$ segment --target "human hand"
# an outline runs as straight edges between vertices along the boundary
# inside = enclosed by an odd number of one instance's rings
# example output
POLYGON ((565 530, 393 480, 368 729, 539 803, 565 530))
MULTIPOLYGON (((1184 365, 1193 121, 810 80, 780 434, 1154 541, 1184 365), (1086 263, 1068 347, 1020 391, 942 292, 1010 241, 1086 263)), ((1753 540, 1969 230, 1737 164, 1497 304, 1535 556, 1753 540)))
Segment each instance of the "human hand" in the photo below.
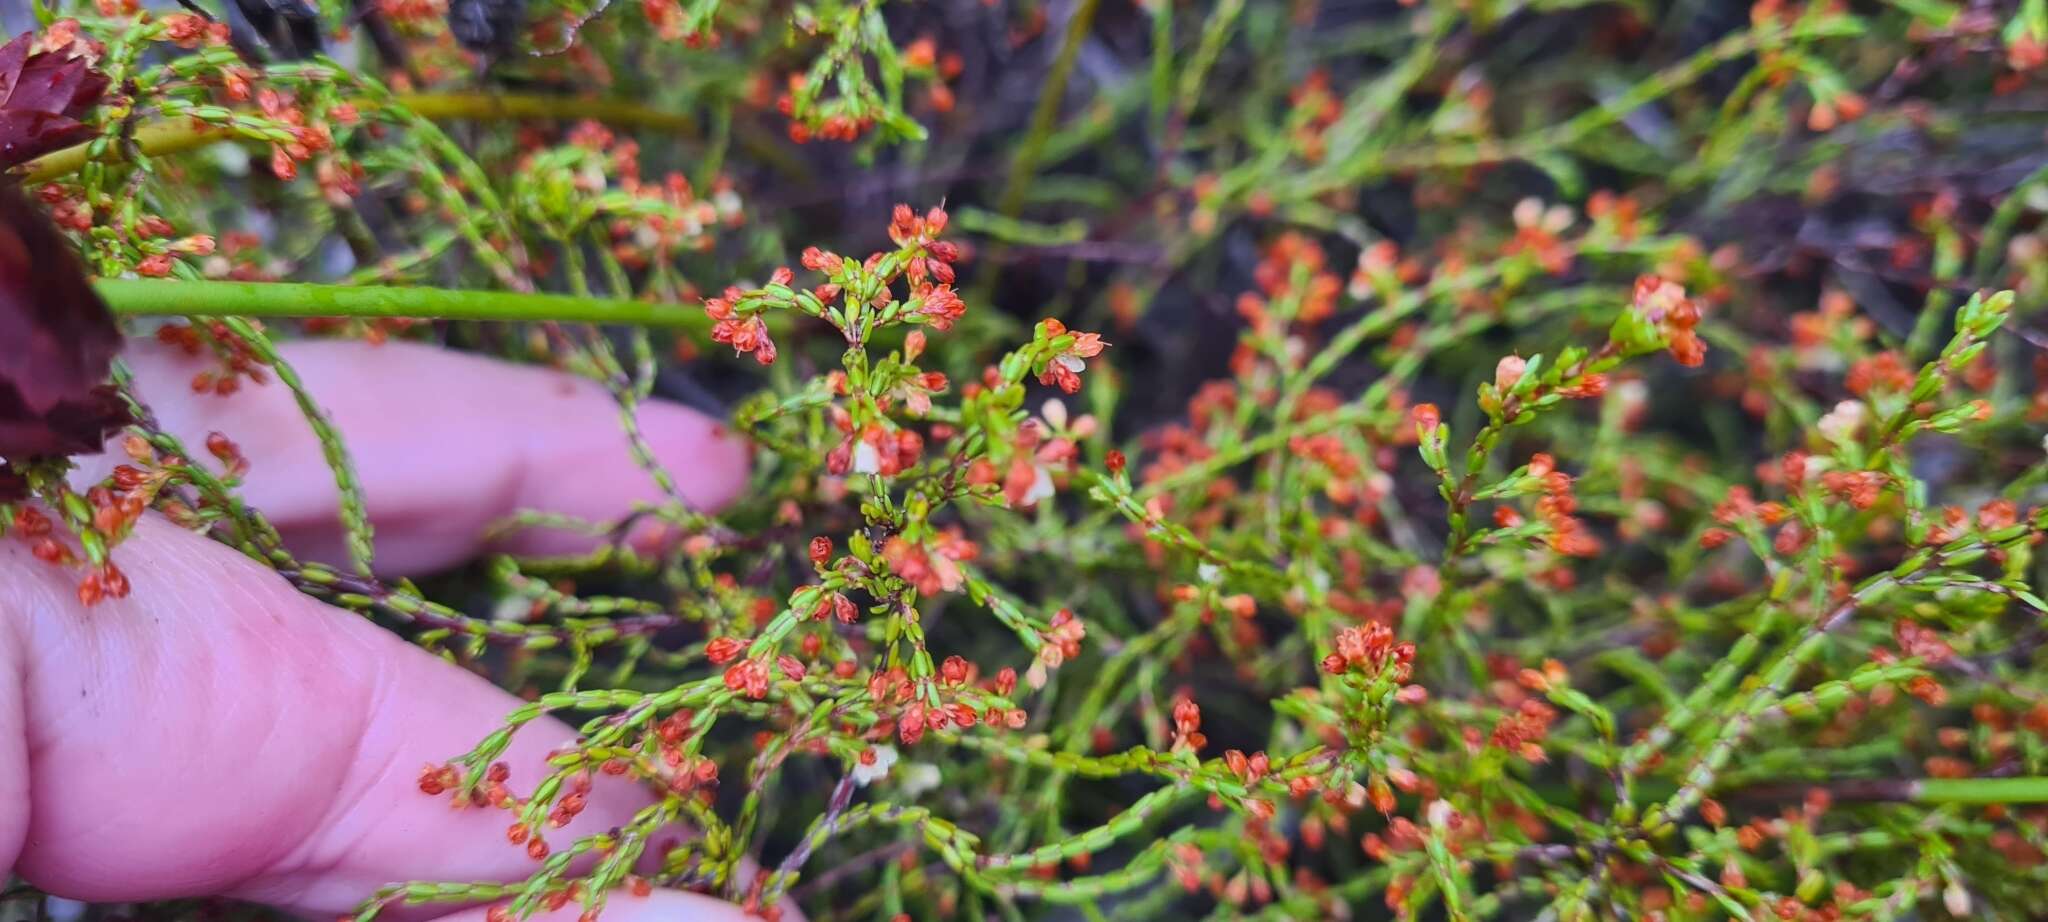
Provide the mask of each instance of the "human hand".
MULTIPOLYGON (((520 880, 535 863, 504 840, 506 814, 495 809, 457 809, 418 790, 418 770, 470 748, 521 703, 511 695, 354 615, 303 596, 273 571, 150 513, 115 553, 133 591, 85 609, 76 598, 77 573, 36 560, 25 541, 0 539, 0 857, 34 886, 85 901, 136 901, 207 895, 252 900, 315 917, 345 913, 383 884, 404 880, 520 880)), ((404 575, 445 567, 484 552, 484 528, 513 509, 537 509, 595 519, 615 518, 661 493, 629 457, 610 397, 587 380, 412 345, 303 342, 285 352, 333 418, 353 455, 375 529, 379 572, 404 575)), ((193 394, 188 383, 200 366, 173 349, 137 341, 127 353, 140 389, 165 427, 194 447, 216 429, 235 439, 252 466, 242 495, 269 517, 297 553, 324 562, 344 558, 336 489, 310 430, 283 386, 247 387, 228 397, 193 394)), ((644 435, 693 503, 704 509, 727 503, 745 485, 746 451, 701 414, 653 402, 641 408, 644 435)), ((615 893, 606 919, 744 919, 736 907, 695 893, 659 892, 641 900, 615 893)), ((600 775, 585 810, 561 834, 582 836, 620 824, 653 798, 632 783, 600 775)), ((540 776, 546 754, 573 737, 567 725, 546 717, 523 727, 506 754, 514 784, 540 776)), ((545 553, 573 550, 574 537, 524 533, 492 548, 545 553)), ((117 457, 80 458, 86 468, 112 469, 117 457)), ((479 907, 450 918, 482 918, 479 907)))

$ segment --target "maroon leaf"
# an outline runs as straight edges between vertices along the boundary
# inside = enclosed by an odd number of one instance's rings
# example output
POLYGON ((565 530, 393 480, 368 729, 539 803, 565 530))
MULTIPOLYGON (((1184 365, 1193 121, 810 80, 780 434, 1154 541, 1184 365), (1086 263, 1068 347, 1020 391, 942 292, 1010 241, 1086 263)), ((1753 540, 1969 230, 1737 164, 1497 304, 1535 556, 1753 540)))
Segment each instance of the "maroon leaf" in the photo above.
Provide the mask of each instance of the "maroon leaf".
POLYGON ((111 361, 121 345, 120 331, 111 313, 93 289, 75 254, 46 214, 14 186, 0 186, 0 345, 0 427, 0 459, 97 452, 111 433, 131 420, 124 404, 104 383, 111 361))
POLYGON ((6 109, 61 113, 72 107, 74 96, 84 84, 88 66, 84 60, 76 58, 63 58, 50 54, 36 54, 26 60, 12 92, 3 104, 6 109))
POLYGON ((47 153, 89 140, 98 132, 92 127, 60 114, 41 112, 0 109, 0 169, 9 168, 47 153))
POLYGON ((62 114, 75 119, 82 118, 99 102, 111 84, 110 77, 85 65, 84 77, 73 94, 69 104, 62 109, 62 114))
POLYGON ((10 99, 28 57, 30 45, 33 39, 33 33, 24 33, 9 41, 4 46, 0 46, 0 100, 10 99))
POLYGON ((79 121, 98 102, 109 86, 109 78, 93 69, 89 60, 66 53, 31 52, 32 34, 24 34, 0 47, 0 169, 9 168, 55 150, 85 141, 96 133, 94 128, 79 121))

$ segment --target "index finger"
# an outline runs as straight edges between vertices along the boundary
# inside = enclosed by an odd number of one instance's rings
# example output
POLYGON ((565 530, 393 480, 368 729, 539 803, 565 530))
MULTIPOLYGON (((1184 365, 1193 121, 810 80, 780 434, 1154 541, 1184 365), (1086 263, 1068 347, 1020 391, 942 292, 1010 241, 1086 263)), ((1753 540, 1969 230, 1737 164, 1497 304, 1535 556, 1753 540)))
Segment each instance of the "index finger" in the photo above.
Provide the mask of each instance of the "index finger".
MULTIPOLYGON (((377 570, 389 574, 429 571, 457 564, 487 549, 486 528, 515 510, 530 509, 601 521, 621 517, 635 504, 668 498, 633 456, 613 397, 597 383, 557 370, 511 364, 406 342, 305 341, 286 344, 280 349, 336 426, 356 470, 375 535, 377 570)), ((278 382, 243 386, 228 396, 194 392, 193 377, 209 369, 207 361, 161 343, 137 341, 126 352, 140 391, 164 427, 195 451, 214 430, 234 440, 251 464, 241 495, 271 520, 295 552, 333 564, 347 559, 337 487, 317 439, 290 391, 278 382)), ((656 460, 672 472, 682 498, 698 509, 716 509, 736 497, 747 480, 747 448, 717 422, 680 405, 652 399, 639 406, 638 425, 656 460)), ((566 553, 589 547, 592 539, 560 532, 527 531, 495 547, 529 553, 566 553)), ((100 473, 115 463, 111 453, 96 463, 100 473)))
MULTIPOLYGON (((36 560, 21 540, 0 540, 0 795, 0 863, 53 894, 113 903, 223 894, 329 917, 349 910, 383 885, 403 881, 508 881, 532 874, 537 860, 505 837, 514 814, 485 806, 451 810, 451 800, 421 793, 421 766, 441 763, 501 726, 520 700, 355 616, 318 603, 249 558, 149 513, 120 549, 134 591, 86 610, 77 601, 71 569, 36 560)), ((558 845, 623 824, 655 798, 630 780, 598 774, 582 813, 541 833, 558 845)), ((529 790, 549 769, 547 755, 575 738, 571 727, 545 714, 521 727, 502 756, 516 790, 529 790)), ((735 919, 737 909, 698 899, 684 919, 735 919)))

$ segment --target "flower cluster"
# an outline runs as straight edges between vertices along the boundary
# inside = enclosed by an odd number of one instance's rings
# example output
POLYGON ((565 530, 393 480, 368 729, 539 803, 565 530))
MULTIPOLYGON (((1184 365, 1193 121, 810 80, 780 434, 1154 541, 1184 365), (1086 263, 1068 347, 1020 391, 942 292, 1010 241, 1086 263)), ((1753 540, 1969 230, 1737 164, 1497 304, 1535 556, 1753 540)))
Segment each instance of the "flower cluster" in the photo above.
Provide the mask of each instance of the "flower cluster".
POLYGON ((1696 301, 1688 297, 1683 286, 1659 276, 1647 275, 1638 278, 1634 287, 1633 310, 1624 316, 1625 323, 1618 321, 1615 340, 1632 352, 1641 351, 1640 344, 1646 341, 1643 335, 1646 331, 1683 366, 1698 366, 1705 361, 1706 346, 1694 331, 1701 319, 1701 311, 1696 301))
POLYGON ((1386 669, 1392 682, 1405 683, 1411 676, 1416 650, 1412 642, 1395 642, 1393 631, 1383 624, 1374 622, 1361 627, 1347 628, 1338 633, 1335 640, 1335 651, 1324 657, 1321 663, 1323 671, 1331 675, 1342 675, 1356 670, 1377 674, 1386 669))

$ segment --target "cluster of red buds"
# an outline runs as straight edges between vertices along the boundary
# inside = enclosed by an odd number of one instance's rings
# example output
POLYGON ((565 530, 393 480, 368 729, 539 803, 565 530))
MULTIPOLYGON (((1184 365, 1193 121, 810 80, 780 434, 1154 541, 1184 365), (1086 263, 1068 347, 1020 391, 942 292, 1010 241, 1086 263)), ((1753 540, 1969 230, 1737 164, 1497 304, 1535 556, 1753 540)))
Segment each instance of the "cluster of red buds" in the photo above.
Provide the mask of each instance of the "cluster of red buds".
POLYGON ((1503 255, 1529 254, 1549 275, 1561 275, 1571 267, 1576 250, 1561 237, 1572 225, 1575 219, 1570 207, 1556 203, 1547 207, 1538 199, 1527 198, 1517 203, 1512 213, 1516 233, 1503 249, 1503 255))
MULTIPOLYGON (((272 146, 271 170, 281 181, 297 178, 297 164, 333 147, 332 129, 323 121, 309 119, 299 103, 267 87, 256 93, 256 102, 266 117, 287 126, 294 140, 272 146)), ((352 121, 356 116, 352 106, 328 114, 342 121, 352 121)), ((344 202, 348 200, 349 188, 338 188, 344 202)), ((348 178, 336 176, 334 181, 342 181, 348 178)), ((350 180, 344 186, 353 186, 350 180)))
POLYGON ((1974 515, 1962 506, 1943 506, 1938 511, 1939 521, 1929 530, 1924 543, 1930 545, 1941 545, 1965 536, 1973 530, 1988 533, 2010 528, 2020 521, 2019 509, 2013 501, 2001 498, 1987 501, 1979 506, 1974 515))
POLYGON ((1396 640, 1393 631, 1386 624, 1374 623, 1341 629, 1335 637, 1335 651, 1325 656, 1321 662, 1322 671, 1333 676, 1360 673, 1377 676, 1383 673, 1394 683, 1405 683, 1411 677, 1416 651, 1415 643, 1396 640))
POLYGON ((1844 385, 1850 393, 1858 397, 1868 397, 1875 393, 1903 394, 1911 391, 1916 376, 1896 350, 1885 350, 1853 361, 1844 377, 1844 385))
MULTIPOLYGON (((1294 114, 1289 120, 1294 145, 1306 162, 1315 163, 1323 160, 1327 152, 1325 133, 1341 119, 1344 108, 1338 93, 1332 88, 1328 69, 1319 67, 1310 71, 1287 95, 1294 114)), ((1261 208, 1255 204, 1254 211, 1270 210, 1270 203, 1261 208)))
POLYGON ((1616 327, 1617 331, 1627 328, 1633 333, 1646 327, 1651 336, 1635 335, 1619 335, 1614 338, 1631 352, 1653 351, 1660 344, 1682 365, 1695 368, 1704 362, 1706 345, 1694 331, 1702 315, 1696 300, 1687 296, 1686 289, 1677 283, 1656 275, 1643 275, 1636 280, 1631 311, 1625 312, 1616 327))
POLYGON ((642 0, 640 6, 646 21, 654 30, 656 35, 664 41, 675 42, 692 49, 715 47, 720 43, 720 35, 711 31, 694 31, 688 28, 690 17, 679 0, 642 0))
POLYGON ((177 257, 203 258, 213 255, 216 248, 216 240, 212 235, 198 234, 171 239, 175 231, 169 221, 158 215, 146 215, 134 224, 135 236, 147 254, 133 266, 137 274, 146 277, 162 278, 171 275, 177 257))
POLYGON ((911 584, 922 595, 927 597, 958 590, 965 579, 959 565, 974 561, 981 553, 978 545, 965 537, 956 526, 939 530, 923 542, 911 541, 899 535, 889 539, 882 549, 882 557, 889 567, 889 572, 911 584))
POLYGON ((1866 510, 1873 507, 1890 481, 1889 475, 1876 471, 1839 471, 1831 470, 1821 473, 1820 482, 1826 492, 1848 503, 1855 509, 1866 510))
MULTIPOLYGON (((647 767, 653 770, 641 772, 664 780, 668 791, 678 795, 694 795, 708 799, 714 793, 719 781, 718 763, 706 756, 690 754, 685 748, 685 741, 692 737, 695 712, 686 708, 672 712, 655 725, 650 739, 659 753, 658 763, 647 767)), ((607 759, 599 768, 607 775, 623 775, 633 770, 633 765, 621 759, 607 759)))
POLYGON ((1026 726, 1030 717, 1024 709, 1006 706, 988 695, 1006 697, 1016 688, 1016 673, 1007 667, 979 685, 970 684, 975 669, 962 659, 937 683, 913 678, 900 666, 874 673, 867 682, 868 697, 876 707, 894 714, 893 722, 886 721, 875 728, 873 738, 885 740, 891 733, 905 746, 917 744, 926 732, 985 725, 992 730, 1019 730, 1026 726))
MULTIPOLYGON (((770 335, 765 322, 758 314, 740 314, 735 311, 735 304, 744 294, 739 288, 729 287, 723 295, 705 299, 704 312, 715 322, 710 336, 713 341, 730 346, 739 354, 752 354, 756 361, 763 365, 773 364, 778 354, 777 347, 770 335)), ((771 279, 771 284, 786 285, 793 275, 785 268, 776 270, 771 279)))
POLYGON ((606 146, 591 148, 605 152, 620 191, 650 206, 614 217, 609 224, 613 255, 627 268, 641 268, 669 261, 678 254, 709 249, 714 242, 710 232, 721 224, 737 222, 741 216, 741 199, 731 191, 729 180, 719 178, 707 195, 699 192, 683 174, 671 171, 657 179, 642 180, 639 175, 638 143, 629 138, 614 138, 607 132, 592 140, 607 142, 606 146))
POLYGON ((875 127, 875 119, 870 116, 855 116, 839 113, 826 116, 814 127, 796 119, 796 98, 808 86, 809 78, 803 74, 790 74, 787 80, 787 90, 775 99, 776 112, 792 119, 787 130, 791 141, 801 144, 816 140, 852 142, 875 127))
POLYGON ((833 592, 820 599, 812 614, 813 621, 824 621, 830 618, 842 624, 853 624, 859 620, 859 607, 843 593, 833 592))
MULTIPOLYGON (((910 429, 888 427, 878 422, 869 423, 856 432, 851 414, 842 406, 835 405, 829 410, 830 422, 844 437, 826 456, 826 472, 835 476, 869 473, 892 477, 916 465, 923 455, 925 445, 923 436, 910 429)), ((927 402, 930 391, 921 389, 944 384, 943 375, 933 381, 932 373, 912 378, 927 402)))
POLYGON ((1081 332, 1069 333, 1064 324, 1054 318, 1041 321, 1038 329, 1042 339, 1055 340, 1071 335, 1071 343, 1054 353, 1038 376, 1039 383, 1056 386, 1067 395, 1077 393, 1081 386, 1080 374, 1086 367, 1086 360, 1099 355, 1106 344, 1097 333, 1081 332))
MULTIPOLYGON (((905 117, 895 102, 874 96, 872 90, 849 89, 846 81, 827 74, 821 84, 841 90, 844 94, 832 100, 821 100, 814 90, 812 73, 790 73, 782 81, 782 90, 773 97, 773 109, 790 120, 787 130, 789 138, 800 145, 815 140, 850 142, 860 139, 885 122, 893 124, 905 117), (820 117, 818 109, 830 110, 820 117)), ((913 40, 898 51, 894 66, 901 75, 926 80, 925 99, 932 111, 939 113, 951 112, 958 101, 948 82, 957 79, 965 68, 965 60, 956 52, 939 53, 936 41, 928 36, 913 40)), ((673 32, 679 29, 671 23, 680 19, 675 0, 658 0, 650 5, 650 21, 673 32)), ((753 97, 757 105, 766 103, 775 86, 772 76, 758 76, 753 97)), ((686 35, 685 43, 716 43, 716 36, 686 35)))
POLYGON ((1082 641, 1086 635, 1085 625, 1070 609, 1062 608, 1050 620, 1048 629, 1040 634, 1041 645, 1026 673, 1026 681, 1034 688, 1043 687, 1048 680, 1050 671, 1057 669, 1070 659, 1079 655, 1082 641))
POLYGON ((1270 304, 1287 299, 1299 299, 1292 309, 1292 320, 1303 328, 1312 328, 1335 314, 1338 296, 1343 292, 1343 280, 1327 266, 1327 257, 1323 248, 1307 235, 1289 231, 1277 237, 1267 246, 1254 270, 1254 279, 1259 291, 1240 294, 1235 308, 1254 331, 1269 335, 1275 331, 1271 329, 1270 304))
MULTIPOLYGON (((1598 553, 1602 545, 1598 538, 1591 533, 1583 521, 1574 515, 1579 505, 1572 489, 1573 480, 1570 475, 1556 469, 1554 460, 1548 453, 1538 453, 1532 457, 1528 465, 1528 475, 1541 481, 1542 495, 1536 502, 1536 511, 1549 530, 1547 541, 1552 550, 1567 556, 1591 557, 1598 553)), ((1513 512, 1502 507, 1503 512, 1513 512)))
POLYGON ((1488 739, 1490 745, 1513 753, 1530 762, 1540 763, 1548 759, 1542 745, 1558 715, 1555 708, 1538 696, 1518 696, 1496 723, 1488 739))
MULTIPOLYGON (((130 435, 121 441, 123 451, 135 464, 117 464, 107 481, 88 488, 83 496, 89 518, 72 526, 89 533, 108 550, 121 542, 164 490, 176 480, 176 469, 188 462, 175 456, 161 457, 140 437, 130 435)), ((45 512, 26 504, 14 506, 11 534, 30 545, 32 556, 53 566, 72 567, 79 564, 79 554, 58 536, 56 524, 45 512)), ((132 589, 127 575, 110 559, 89 567, 77 586, 77 595, 82 605, 91 606, 105 599, 126 598, 132 589)), ((208 451, 219 461, 230 484, 245 476, 250 465, 235 443, 216 431, 204 440, 208 451)), ((164 509, 175 516, 185 509, 179 503, 167 502, 164 509)))
POLYGON ((216 360, 216 367, 196 373, 189 385, 194 392, 227 396, 237 392, 243 379, 255 385, 263 385, 268 379, 265 363, 250 347, 219 321, 210 321, 207 336, 191 325, 175 323, 158 328, 156 336, 159 342, 178 348, 190 357, 210 353, 216 360))
POLYGON ((1202 722, 1201 708, 1188 693, 1184 692, 1174 702, 1171 714, 1173 722, 1173 751, 1197 752, 1206 745, 1207 738, 1200 730, 1202 722))
MULTIPOLYGON (((826 275, 826 280, 807 290, 794 289, 795 273, 785 266, 773 271, 766 287, 749 290, 734 286, 704 301, 705 312, 714 322, 712 339, 770 365, 778 354, 761 313, 769 309, 791 309, 815 316, 827 316, 851 342, 866 335, 857 315, 864 309, 891 306, 894 297, 888 288, 899 276, 909 282, 909 296, 896 315, 946 331, 965 312, 965 304, 951 286, 956 274, 953 265, 962 255, 958 245, 938 239, 948 223, 948 213, 936 206, 920 216, 908 206, 898 204, 893 211, 888 233, 898 247, 893 261, 879 251, 856 265, 837 254, 812 247, 804 250, 800 261, 805 269, 826 275), (851 284, 868 303, 847 303, 844 312, 830 305, 847 295, 851 284)), ((944 386, 942 378, 919 380, 927 394, 944 386)), ((835 379, 835 389, 844 392, 844 376, 835 379)))
POLYGON ((1249 786, 1255 785, 1270 772, 1270 757, 1263 751, 1255 752, 1248 756, 1239 749, 1229 749, 1224 752, 1223 757, 1226 767, 1231 773, 1249 786))
POLYGON ((1093 433, 1097 424, 1092 416, 1084 415, 1074 419, 1068 426, 1064 404, 1055 399, 1046 402, 1046 421, 1027 420, 1018 426, 1008 445, 1009 457, 1007 468, 990 458, 977 459, 969 465, 966 480, 970 486, 999 491, 1011 508, 1024 509, 1054 495, 1063 478, 1080 460, 1075 440, 1093 433), (1048 436, 1049 431, 1063 433, 1048 436))
MULTIPOLYGON (((45 514, 28 504, 15 505, 10 531, 18 540, 28 543, 32 554, 36 559, 53 566, 69 568, 78 565, 78 554, 57 536, 56 524, 45 514)), ((80 604, 91 606, 106 598, 122 598, 128 594, 130 586, 125 574, 111 562, 89 569, 76 588, 80 604)), ((95 509, 95 518, 100 517, 102 509, 117 508, 102 491, 99 498, 105 505, 95 509)))

